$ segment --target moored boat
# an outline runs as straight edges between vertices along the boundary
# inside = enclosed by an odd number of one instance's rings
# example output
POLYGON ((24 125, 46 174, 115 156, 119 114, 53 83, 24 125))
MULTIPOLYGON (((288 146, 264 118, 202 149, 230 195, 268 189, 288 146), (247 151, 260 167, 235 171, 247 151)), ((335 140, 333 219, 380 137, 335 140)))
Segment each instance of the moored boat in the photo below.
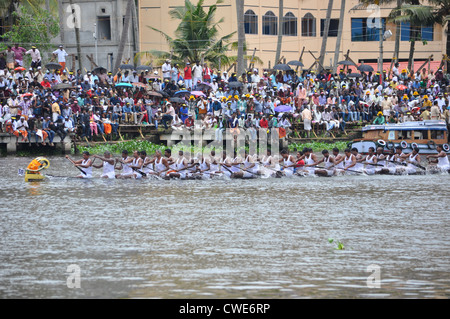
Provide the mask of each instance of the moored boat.
POLYGON ((410 122, 380 125, 370 124, 362 128, 363 137, 350 142, 348 146, 357 148, 359 153, 366 154, 370 147, 383 147, 385 152, 400 146, 403 148, 405 153, 411 152, 414 147, 418 147, 421 154, 437 154, 436 145, 442 144, 446 153, 450 155, 450 148, 448 142, 448 129, 445 121, 435 120, 427 120, 425 121, 410 122))

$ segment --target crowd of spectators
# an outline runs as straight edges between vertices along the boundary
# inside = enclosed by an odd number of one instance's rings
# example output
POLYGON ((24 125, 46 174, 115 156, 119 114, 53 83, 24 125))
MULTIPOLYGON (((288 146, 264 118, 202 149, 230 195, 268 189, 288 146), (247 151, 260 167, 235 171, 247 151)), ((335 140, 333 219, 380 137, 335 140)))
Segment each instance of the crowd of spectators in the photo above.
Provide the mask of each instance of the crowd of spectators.
POLYGON ((444 120, 449 124, 450 76, 441 69, 435 71, 424 68, 419 72, 411 73, 395 64, 393 69, 380 72, 358 72, 355 66, 342 68, 335 73, 325 70, 318 72, 314 70, 284 71, 253 68, 242 74, 214 69, 206 63, 188 62, 182 66, 167 59, 158 70, 150 68, 140 70, 132 69, 120 70, 114 74, 100 67, 87 72, 68 70, 65 66, 66 53, 62 46, 53 53, 61 68, 47 68, 41 65, 40 52, 34 47, 27 50, 16 45, 0 53, 0 131, 13 134, 25 141, 52 145, 54 136, 58 135, 63 142, 67 136, 91 140, 93 136, 111 134, 116 135, 120 125, 152 125, 169 129, 215 128, 217 140, 221 140, 224 129, 247 130, 254 139, 259 128, 279 128, 285 134, 290 134, 293 126, 302 124, 302 130, 307 138, 315 127, 323 135, 344 132, 349 123, 367 124, 372 123, 378 124, 428 120, 444 120), (23 65, 24 55, 31 55, 31 64, 27 69, 23 65))

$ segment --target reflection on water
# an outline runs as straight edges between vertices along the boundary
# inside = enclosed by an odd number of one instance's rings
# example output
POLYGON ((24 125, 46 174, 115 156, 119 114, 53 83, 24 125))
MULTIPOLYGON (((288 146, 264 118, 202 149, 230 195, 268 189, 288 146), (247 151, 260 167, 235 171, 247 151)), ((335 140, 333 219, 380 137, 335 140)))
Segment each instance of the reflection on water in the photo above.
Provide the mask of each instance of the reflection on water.
MULTIPOLYGON (((190 298, 449 298, 450 287, 448 194, 450 175, 420 176, 372 176, 246 180, 182 181, 81 180, 69 178, 56 178, 40 183, 25 183, 16 171, 26 166, 30 158, 0 158, 0 166, 5 174, 0 192, 1 203, 0 222, 0 298, 119 298, 126 297, 190 298), (72 264, 80 265, 81 273, 81 289, 67 288, 67 267, 72 264), (381 288, 368 288, 369 265, 378 265, 380 269, 381 288), (338 251, 329 238, 342 241, 346 249, 338 251)), ((79 174, 62 158, 50 158, 51 166, 47 173, 60 176, 75 176, 79 174)))

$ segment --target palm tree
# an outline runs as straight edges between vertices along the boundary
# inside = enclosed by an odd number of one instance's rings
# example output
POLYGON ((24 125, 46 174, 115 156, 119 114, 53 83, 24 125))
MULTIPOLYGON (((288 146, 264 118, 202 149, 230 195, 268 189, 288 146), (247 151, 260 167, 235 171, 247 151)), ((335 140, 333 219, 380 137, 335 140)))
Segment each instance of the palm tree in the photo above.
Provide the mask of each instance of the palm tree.
POLYGON ((405 4, 398 8, 394 9, 391 13, 389 17, 390 20, 397 23, 408 22, 410 23, 411 30, 410 37, 410 49, 408 63, 408 69, 412 74, 413 70, 413 63, 415 48, 416 41, 421 41, 421 26, 428 26, 434 24, 436 21, 433 8, 430 6, 426 6, 420 5, 419 1, 415 0, 413 4, 405 4))
MULTIPOLYGON (((394 50, 393 59, 394 61, 398 61, 399 57, 401 34, 401 22, 395 20, 395 17, 400 14, 399 10, 403 4, 413 4, 413 2, 417 2, 420 0, 359 0, 360 3, 351 9, 352 10, 366 9, 370 5, 389 5, 396 1, 396 8, 392 10, 389 15, 390 21, 395 22, 396 26, 396 30, 394 50)), ((381 38, 381 31, 380 36, 381 38)))
MULTIPOLYGON (((164 32, 153 27, 149 26, 149 28, 160 33, 166 39, 173 54, 173 58, 176 62, 183 63, 186 61, 198 62, 203 60, 208 61, 217 66, 220 60, 223 65, 229 64, 229 59, 226 53, 231 47, 230 39, 237 33, 233 32, 222 37, 218 38, 219 25, 224 22, 223 18, 215 22, 215 14, 217 10, 217 4, 223 3, 223 0, 216 0, 215 4, 210 6, 206 13, 203 7, 205 0, 199 0, 197 5, 193 5, 189 0, 185 0, 185 6, 175 8, 169 11, 169 13, 172 19, 181 20, 175 32, 176 38, 173 38, 164 32)), ((142 52, 139 54, 149 54, 160 57, 169 56, 169 52, 154 51, 142 52)))
POLYGON ((450 57, 450 32, 448 22, 450 19, 450 0, 430 0, 428 1, 433 7, 434 11, 434 15, 436 20, 435 22, 440 24, 443 26, 447 25, 447 29, 446 31, 447 35, 446 44, 446 55, 450 57))
POLYGON ((328 0, 328 5, 325 23, 324 30, 322 37, 322 42, 319 60, 320 60, 319 69, 321 72, 321 68, 320 65, 323 65, 324 60, 326 51, 326 46, 328 37, 329 29, 330 22, 333 4, 333 0, 328 0))

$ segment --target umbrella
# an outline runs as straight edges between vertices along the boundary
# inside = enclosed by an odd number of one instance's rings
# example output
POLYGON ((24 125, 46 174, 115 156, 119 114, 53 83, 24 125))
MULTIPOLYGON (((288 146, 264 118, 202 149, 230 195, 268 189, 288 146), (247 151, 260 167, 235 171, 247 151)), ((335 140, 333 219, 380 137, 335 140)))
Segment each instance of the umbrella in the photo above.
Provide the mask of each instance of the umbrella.
POLYGON ((232 81, 234 82, 229 82, 228 85, 230 88, 238 88, 243 86, 243 83, 238 81, 232 81))
POLYGON ((346 76, 349 77, 352 78, 350 77, 358 78, 362 77, 362 75, 357 73, 351 73, 346 76))
POLYGON ((373 72, 374 70, 372 66, 364 64, 361 64, 357 69, 361 72, 373 72))
POLYGON ((196 96, 201 96, 206 97, 206 96, 203 92, 199 91, 191 91, 190 94, 196 96))
POLYGON ((273 67, 274 70, 278 70, 285 71, 292 70, 292 69, 289 65, 285 64, 278 64, 273 67))
POLYGON ((170 102, 177 103, 185 103, 185 100, 181 98, 177 97, 172 97, 171 99, 170 97, 170 102))
POLYGON ((408 88, 404 85, 398 85, 397 88, 397 90, 405 90, 408 88))
POLYGON ((208 89, 212 88, 212 85, 211 84, 206 82, 201 82, 203 83, 197 84, 197 89, 201 89, 200 90, 204 89, 208 89))
POLYGON ((63 67, 58 63, 51 62, 49 63, 44 66, 48 69, 53 69, 58 70, 63 67))
POLYGON ((163 91, 156 91, 159 93, 164 97, 169 97, 169 94, 163 91))
POLYGON ((286 64, 290 65, 303 67, 305 65, 301 62, 296 60, 294 60, 289 62, 286 64))
POLYGON ((99 66, 101 67, 97 67, 92 70, 92 72, 97 72, 95 73, 99 72, 99 73, 103 71, 107 71, 107 69, 103 67, 99 66))
POLYGON ((292 108, 290 105, 280 105, 276 107, 275 106, 274 111, 279 112, 291 112, 292 108))
POLYGON ((141 65, 137 67, 136 68, 137 71, 142 71, 150 70, 154 69, 150 66, 145 65, 141 65))
POLYGON ((140 82, 135 82, 131 84, 133 85, 132 86, 144 88, 148 88, 148 85, 140 82))
POLYGON ((116 87, 133 87, 133 85, 129 83, 119 83, 114 86, 116 87))
POLYGON ((160 97, 164 96, 163 95, 157 92, 153 91, 148 91, 147 94, 151 96, 160 97))
POLYGON ((178 96, 189 95, 190 95, 190 91, 185 90, 181 90, 179 91, 178 91, 174 93, 174 97, 178 96))
POLYGON ((31 93, 26 93, 21 95, 23 97, 29 97, 34 95, 31 93))
POLYGON ((25 71, 25 68, 23 67, 17 67, 13 70, 18 71, 25 71))
POLYGON ((68 83, 59 83, 52 87, 53 90, 70 89, 75 89, 76 87, 68 83))
POLYGON ((134 66, 130 64, 121 64, 119 67, 119 69, 123 70, 127 69, 132 70, 134 69, 134 66))
POLYGON ((354 63, 348 60, 343 60, 345 61, 341 61, 336 64, 340 65, 351 66, 356 66, 354 63))

